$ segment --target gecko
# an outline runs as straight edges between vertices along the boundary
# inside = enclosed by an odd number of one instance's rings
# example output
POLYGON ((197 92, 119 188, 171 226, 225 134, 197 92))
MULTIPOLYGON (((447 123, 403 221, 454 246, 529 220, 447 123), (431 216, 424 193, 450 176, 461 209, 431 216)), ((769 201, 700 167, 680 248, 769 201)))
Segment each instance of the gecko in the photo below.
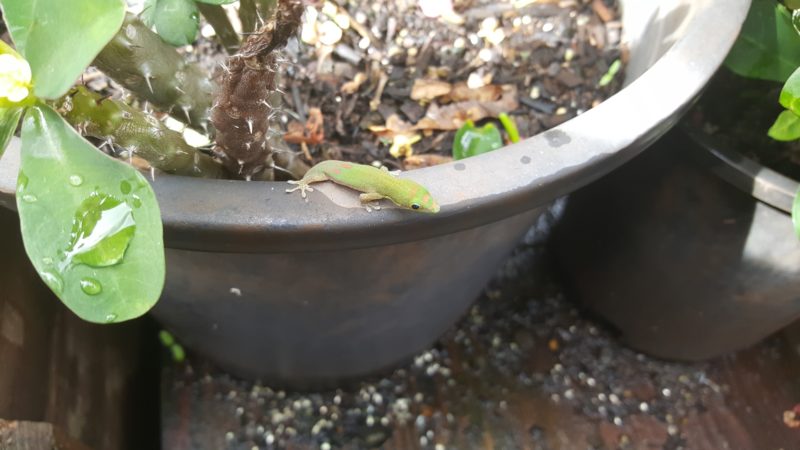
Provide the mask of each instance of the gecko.
POLYGON ((402 208, 431 213, 436 213, 441 209, 429 192, 420 184, 408 179, 397 178, 385 169, 379 169, 372 166, 334 160, 327 160, 314 165, 299 181, 291 180, 287 182, 296 186, 285 191, 289 193, 299 190, 303 199, 307 199, 307 192, 315 191, 309 184, 318 182, 329 181, 345 186, 360 192, 359 199, 369 212, 373 209, 380 209, 375 202, 385 198, 402 208))

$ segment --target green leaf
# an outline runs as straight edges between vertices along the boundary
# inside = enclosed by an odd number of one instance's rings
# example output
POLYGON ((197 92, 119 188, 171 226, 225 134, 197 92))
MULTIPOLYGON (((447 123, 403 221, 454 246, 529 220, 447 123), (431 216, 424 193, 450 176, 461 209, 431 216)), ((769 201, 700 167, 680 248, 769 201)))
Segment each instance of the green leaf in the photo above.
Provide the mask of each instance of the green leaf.
POLYGON ((125 14, 125 4, 123 0, 0 0, 4 17, 17 49, 31 66, 35 94, 41 98, 54 99, 64 94, 120 28, 125 14))
POLYGON ((503 144, 502 137, 495 124, 489 123, 480 128, 476 128, 473 122, 468 120, 456 133, 453 144, 453 156, 455 160, 462 159, 484 153, 500 148, 503 144))
POLYGON ((196 0, 197 2, 209 4, 220 5, 231 4, 238 0, 196 0))
POLYGON ((85 320, 103 323, 123 321, 141 316, 155 304, 163 287, 165 269, 161 219, 154 193, 145 178, 130 166, 106 156, 81 137, 50 106, 38 105, 29 109, 23 121, 21 163, 17 193, 17 201, 23 239, 27 253, 37 272, 51 289, 72 311, 85 320))
POLYGON ((24 108, 11 106, 13 107, 0 107, 0 156, 1 158, 16 129, 24 108))
POLYGON ((789 13, 786 8, 772 0, 753 0, 749 13, 738 38, 725 62, 726 66, 737 74, 743 76, 784 82, 800 64, 800 37, 795 30, 789 13))
POLYGON ((794 227, 795 232, 798 237, 800 237, 800 190, 795 196, 792 208, 792 220, 794 227))
POLYGON ((141 18, 149 26, 155 26, 156 31, 165 42, 175 46, 181 46, 190 44, 195 41, 199 27, 199 10, 194 0, 147 0, 144 5, 144 9, 141 18))
POLYGON ((784 141, 792 141, 800 139, 800 117, 791 111, 787 110, 781 113, 768 131, 768 135, 775 140, 784 141))
POLYGON ((779 99, 780 104, 796 114, 800 115, 800 69, 796 69, 785 83, 780 94, 779 99))

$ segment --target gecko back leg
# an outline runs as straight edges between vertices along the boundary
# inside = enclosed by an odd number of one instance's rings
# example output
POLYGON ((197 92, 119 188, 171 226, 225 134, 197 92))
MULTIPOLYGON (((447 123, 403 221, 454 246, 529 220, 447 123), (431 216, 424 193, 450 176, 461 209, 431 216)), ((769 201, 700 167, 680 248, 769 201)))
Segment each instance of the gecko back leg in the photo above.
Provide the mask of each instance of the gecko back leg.
POLYGON ((302 198, 307 199, 307 192, 312 192, 315 190, 309 185, 312 183, 326 181, 330 179, 323 171, 316 171, 312 172, 311 170, 300 180, 289 180, 288 183, 297 185, 296 186, 285 190, 289 193, 300 190, 302 198))

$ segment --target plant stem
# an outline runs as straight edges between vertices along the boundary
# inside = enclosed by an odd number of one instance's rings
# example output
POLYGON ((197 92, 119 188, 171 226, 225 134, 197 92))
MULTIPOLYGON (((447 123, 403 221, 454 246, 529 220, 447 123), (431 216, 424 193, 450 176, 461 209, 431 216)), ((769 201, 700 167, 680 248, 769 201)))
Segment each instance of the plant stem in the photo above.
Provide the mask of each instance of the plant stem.
POLYGON ((264 23, 268 22, 277 4, 277 0, 240 0, 239 15, 242 25, 242 31, 245 33, 252 33, 264 23))
POLYGON ((100 70, 142 99, 169 113, 179 120, 198 130, 208 131, 208 114, 210 109, 214 84, 197 65, 188 63, 174 48, 167 44, 133 15, 128 14, 120 30, 93 62, 100 70))
POLYGON ((218 39, 229 54, 235 53, 239 46, 239 37, 229 19, 225 10, 222 6, 198 2, 196 3, 201 13, 215 31, 218 39))
POLYGON ((77 86, 57 102, 57 107, 66 120, 84 134, 102 139, 110 139, 113 143, 126 149, 131 154, 146 160, 151 166, 168 173, 211 178, 221 178, 224 168, 213 159, 187 144, 181 134, 168 128, 156 118, 122 102, 102 97, 96 93, 92 93, 82 86, 77 86))
POLYGON ((270 121, 276 114, 277 105, 271 104, 276 88, 276 76, 279 69, 278 58, 274 51, 283 47, 299 26, 303 9, 302 0, 280 0, 274 17, 261 27, 258 32, 247 37, 238 53, 230 58, 213 109, 211 119, 216 131, 216 148, 223 155, 223 162, 230 171, 245 179, 252 179, 254 175, 265 170, 270 170, 275 163, 269 139, 271 134, 270 121))

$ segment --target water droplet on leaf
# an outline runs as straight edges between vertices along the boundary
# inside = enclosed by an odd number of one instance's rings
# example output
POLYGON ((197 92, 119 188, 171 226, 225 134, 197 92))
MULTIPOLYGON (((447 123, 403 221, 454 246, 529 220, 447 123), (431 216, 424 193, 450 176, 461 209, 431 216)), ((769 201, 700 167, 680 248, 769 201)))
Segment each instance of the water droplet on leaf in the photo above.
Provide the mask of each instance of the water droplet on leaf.
POLYGON ((109 313, 111 314, 107 314, 105 318, 106 323, 110 323, 114 322, 117 318, 117 315, 113 313, 109 313))
POLYGON ((123 194, 128 194, 131 192, 132 188, 131 184, 127 181, 122 181, 120 184, 120 189, 123 194))
POLYGON ((45 257, 42 259, 42 263, 46 265, 50 265, 53 263, 53 259, 49 257, 45 257))
POLYGON ((142 203, 141 199, 138 196, 134 195, 133 198, 133 205, 136 209, 137 208, 141 207, 142 203))
POLYGON ((69 181, 70 185, 75 186, 80 186, 83 182, 83 178, 79 175, 72 175, 69 177, 69 181))
POLYGON ((84 293, 88 295, 97 295, 102 292, 102 287, 101 283, 97 280, 93 278, 85 277, 80 280, 80 286, 84 293))
POLYGON ((76 212, 73 221, 72 238, 65 254, 65 264, 76 262, 85 264, 94 267, 105 267, 117 264, 122 260, 136 229, 132 208, 126 203, 112 196, 93 192, 80 206, 76 212))
POLYGON ((38 199, 35 195, 31 194, 25 194, 21 197, 24 202, 31 203, 36 202, 38 199))
POLYGON ((45 282, 56 294, 60 294, 63 290, 63 281, 60 276, 52 272, 46 271, 42 271, 40 274, 41 277, 45 282))
POLYGON ((29 180, 30 179, 26 176, 24 172, 20 171, 18 175, 17 184, 17 192, 20 193, 24 191, 28 184, 29 180))

